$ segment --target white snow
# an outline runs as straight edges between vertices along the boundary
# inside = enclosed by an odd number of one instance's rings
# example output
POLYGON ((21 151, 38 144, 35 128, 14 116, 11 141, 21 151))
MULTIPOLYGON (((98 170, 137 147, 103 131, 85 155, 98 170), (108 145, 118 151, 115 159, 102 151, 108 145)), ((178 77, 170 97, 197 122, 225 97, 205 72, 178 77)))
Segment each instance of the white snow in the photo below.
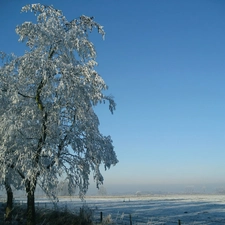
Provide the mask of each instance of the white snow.
MULTIPOLYGON (((130 217, 132 221, 132 225, 138 224, 139 225, 143 224, 160 225, 164 224, 168 225, 177 224, 179 219, 182 225, 208 225, 225 224, 225 195, 156 195, 152 196, 142 196, 108 197, 86 197, 85 201, 81 202, 79 198, 59 198, 58 208, 74 211, 79 210, 82 205, 86 205, 93 210, 96 221, 100 221, 100 212, 103 212, 103 218, 108 218, 112 220, 114 224, 130 224, 130 217)), ((43 203, 45 201, 42 199, 39 204, 43 203)), ((48 207, 53 206, 49 202, 48 207)))

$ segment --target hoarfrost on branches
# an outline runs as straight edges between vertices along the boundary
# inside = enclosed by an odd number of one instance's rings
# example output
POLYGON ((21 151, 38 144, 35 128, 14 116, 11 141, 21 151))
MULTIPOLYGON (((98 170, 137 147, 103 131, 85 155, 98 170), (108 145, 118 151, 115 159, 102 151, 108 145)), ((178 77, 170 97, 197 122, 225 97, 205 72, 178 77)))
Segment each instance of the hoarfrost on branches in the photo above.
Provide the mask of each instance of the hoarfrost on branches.
POLYGON ((10 171, 20 177, 20 184, 24 185, 27 191, 34 191, 38 182, 49 196, 54 196, 60 175, 67 179, 70 193, 78 189, 81 197, 85 194, 88 188, 90 171, 93 171, 97 186, 104 181, 99 168, 102 163, 107 170, 118 162, 112 143, 111 137, 102 135, 98 129, 99 123, 98 118, 92 107, 104 101, 109 101, 109 109, 112 113, 115 109, 115 102, 111 96, 105 96, 102 91, 107 89, 107 85, 95 69, 97 63, 95 59, 96 53, 94 46, 89 40, 89 32, 96 28, 103 37, 105 33, 102 26, 95 22, 92 18, 85 16, 69 21, 65 17, 61 11, 49 6, 37 4, 23 6, 22 12, 33 11, 37 19, 37 23, 25 22, 21 25, 17 26, 16 31, 19 36, 19 40, 24 42, 31 49, 20 57, 7 57, 4 53, 0 54, 1 58, 7 61, 0 69, 0 98, 4 110, 1 110, 1 125, 0 132, 2 144, 0 148, 0 159, 2 164, 1 171, 1 180, 10 171))

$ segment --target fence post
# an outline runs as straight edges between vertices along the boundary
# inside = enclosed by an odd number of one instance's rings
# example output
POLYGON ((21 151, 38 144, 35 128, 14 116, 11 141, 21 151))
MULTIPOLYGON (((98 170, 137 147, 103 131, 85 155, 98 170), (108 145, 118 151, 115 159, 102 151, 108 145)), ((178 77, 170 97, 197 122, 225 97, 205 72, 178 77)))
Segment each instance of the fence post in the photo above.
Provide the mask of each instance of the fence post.
POLYGON ((178 220, 178 225, 181 225, 181 220, 178 220))
POLYGON ((103 217, 103 213, 101 211, 100 213, 100 221, 102 224, 103 217))
MULTIPOLYGON (((67 212, 67 201, 65 204, 65 212, 67 212)), ((81 207, 80 209, 80 214, 81 212, 81 207)))
POLYGON ((129 214, 130 224, 131 225, 132 225, 132 219, 131 214, 129 214))

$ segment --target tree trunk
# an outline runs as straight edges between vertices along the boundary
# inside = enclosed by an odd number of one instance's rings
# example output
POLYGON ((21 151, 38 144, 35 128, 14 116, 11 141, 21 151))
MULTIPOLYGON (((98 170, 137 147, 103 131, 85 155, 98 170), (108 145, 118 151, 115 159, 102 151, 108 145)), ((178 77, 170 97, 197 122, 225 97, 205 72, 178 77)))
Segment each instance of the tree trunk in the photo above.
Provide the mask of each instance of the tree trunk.
POLYGON ((34 195, 35 191, 35 187, 31 187, 30 182, 31 181, 28 181, 26 186, 27 198, 27 225, 34 225, 36 224, 35 217, 35 197, 34 195))
POLYGON ((5 215, 5 220, 7 221, 11 221, 12 217, 13 201, 13 194, 12 189, 10 185, 7 180, 6 178, 5 183, 5 187, 7 194, 7 201, 5 215))

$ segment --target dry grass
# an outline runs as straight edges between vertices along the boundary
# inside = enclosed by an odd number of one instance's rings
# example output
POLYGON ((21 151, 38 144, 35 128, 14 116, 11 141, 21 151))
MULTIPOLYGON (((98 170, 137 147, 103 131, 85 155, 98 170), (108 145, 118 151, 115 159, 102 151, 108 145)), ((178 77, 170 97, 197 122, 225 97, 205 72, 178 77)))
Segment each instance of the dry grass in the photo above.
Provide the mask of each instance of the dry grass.
POLYGON ((44 225, 52 225, 50 224, 59 225, 63 225, 61 224, 68 225, 89 225, 93 224, 91 218, 89 218, 81 213, 80 213, 77 215, 74 214, 70 212, 66 212, 53 210, 38 210, 38 212, 36 214, 36 218, 37 224, 44 225))
MULTIPOLYGON (((79 213, 74 213, 67 211, 63 211, 50 209, 42 208, 36 208, 36 224, 39 225, 92 225, 94 224, 92 219, 93 213, 89 208, 85 207, 80 209, 79 213)), ((20 206, 15 206, 13 210, 13 219, 11 223, 7 222, 4 221, 4 216, 2 212, 1 211, 0 221, 0 225, 12 224, 19 225, 25 225, 26 223, 26 208, 25 204, 20 206)))

